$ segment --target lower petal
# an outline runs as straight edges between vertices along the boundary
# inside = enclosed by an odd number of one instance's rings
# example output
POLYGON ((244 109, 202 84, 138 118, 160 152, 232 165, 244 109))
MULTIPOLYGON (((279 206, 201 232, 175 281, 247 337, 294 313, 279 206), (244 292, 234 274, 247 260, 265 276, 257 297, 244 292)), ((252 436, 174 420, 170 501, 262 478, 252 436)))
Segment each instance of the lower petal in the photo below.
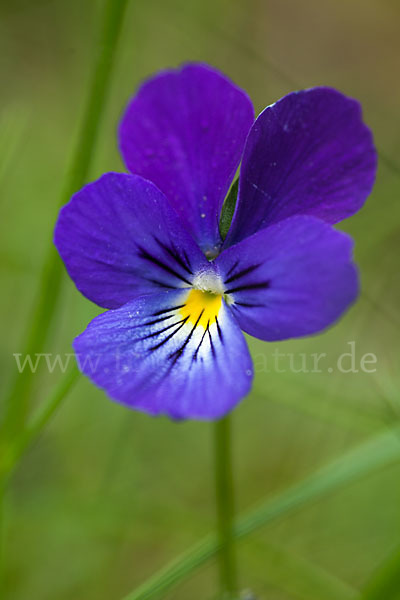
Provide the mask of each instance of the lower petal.
POLYGON ((223 280, 227 301, 241 328, 250 335, 268 341, 280 340, 317 333, 336 321, 355 299, 358 292, 358 281, 356 268, 352 262, 352 242, 351 238, 314 217, 299 216, 287 219, 265 229, 222 252, 216 262, 223 280))
POLYGON ((92 381, 107 392, 111 398, 127 406, 155 415, 165 414, 173 418, 216 419, 227 413, 250 390, 253 372, 252 363, 244 337, 230 311, 221 298, 216 296, 211 297, 198 290, 166 292, 140 297, 118 309, 109 311, 95 318, 74 343, 80 368, 92 381))

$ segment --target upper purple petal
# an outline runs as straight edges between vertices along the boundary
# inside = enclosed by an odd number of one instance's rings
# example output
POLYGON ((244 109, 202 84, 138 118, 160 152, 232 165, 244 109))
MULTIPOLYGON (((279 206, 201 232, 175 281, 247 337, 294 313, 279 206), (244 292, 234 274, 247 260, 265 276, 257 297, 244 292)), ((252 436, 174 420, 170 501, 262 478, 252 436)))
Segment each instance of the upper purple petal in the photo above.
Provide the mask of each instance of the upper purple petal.
POLYGON ((203 250, 212 253, 221 243, 218 226, 221 207, 241 158, 247 134, 254 120, 253 106, 247 95, 227 78, 209 66, 198 64, 189 64, 180 69, 165 71, 144 83, 128 106, 121 123, 119 132, 121 152, 130 171, 154 182, 165 194, 203 250))
POLYGON ((331 223, 335 223, 350 216, 360 209, 371 190, 374 182, 376 169, 376 152, 370 130, 363 122, 360 103, 331 88, 321 87, 292 93, 265 109, 256 120, 248 136, 241 167, 238 200, 231 228, 226 239, 225 246, 231 245, 267 226, 298 213, 312 215, 331 223))
POLYGON ((247 333, 263 340, 272 341, 314 334, 332 324, 349 306, 356 298, 358 291, 357 271, 352 261, 352 241, 350 237, 334 229, 329 225, 313 217, 297 216, 289 218, 258 232, 222 252, 215 261, 223 280, 228 303, 241 328, 247 333))
POLYGON ((218 322, 206 326, 199 323, 199 316, 196 312, 190 319, 181 317, 189 292, 171 291, 141 297, 116 310, 109 311, 95 318, 75 341, 74 346, 81 370, 118 402, 153 415, 165 414, 175 418, 216 419, 227 413, 250 389, 253 372, 251 360, 243 334, 228 308, 222 303, 218 315, 218 322))
POLYGON ((167 289, 189 288, 195 272, 208 265, 208 261, 181 222, 178 216, 160 190, 152 183, 138 176, 124 174, 108 173, 95 182, 87 185, 72 197, 71 201, 61 209, 55 231, 55 243, 70 275, 79 290, 92 301, 105 308, 117 308, 141 294, 167 289))

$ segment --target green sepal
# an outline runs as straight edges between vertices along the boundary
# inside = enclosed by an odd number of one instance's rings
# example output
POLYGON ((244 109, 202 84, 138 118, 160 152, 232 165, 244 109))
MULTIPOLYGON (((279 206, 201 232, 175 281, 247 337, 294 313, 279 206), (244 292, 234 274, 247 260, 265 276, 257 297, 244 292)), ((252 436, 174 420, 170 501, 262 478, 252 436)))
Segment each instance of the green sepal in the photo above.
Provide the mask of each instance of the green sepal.
POLYGON ((232 221, 236 205, 237 199, 239 182, 239 178, 237 178, 232 185, 222 207, 220 219, 219 224, 219 229, 222 240, 226 238, 232 221))

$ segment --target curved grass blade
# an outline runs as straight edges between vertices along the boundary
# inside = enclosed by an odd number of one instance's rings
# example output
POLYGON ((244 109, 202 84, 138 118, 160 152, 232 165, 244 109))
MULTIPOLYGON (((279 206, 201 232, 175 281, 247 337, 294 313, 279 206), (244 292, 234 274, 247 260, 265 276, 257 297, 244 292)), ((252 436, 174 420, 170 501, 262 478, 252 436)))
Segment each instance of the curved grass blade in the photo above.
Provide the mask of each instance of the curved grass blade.
MULTIPOLYGON (((345 486, 389 465, 400 461, 400 445, 398 439, 400 428, 396 427, 382 432, 319 469, 298 483, 291 486, 273 498, 263 502, 256 508, 247 513, 236 521, 234 532, 235 538, 242 538, 265 525, 341 489, 345 486)), ((123 600, 147 600, 155 598, 180 582, 204 564, 218 552, 219 548, 215 535, 210 535, 155 574, 134 591, 125 596, 123 600)))
POLYGON ((364 589, 359 600, 400 600, 400 550, 399 546, 390 557, 380 565, 364 589))
POLYGON ((267 543, 256 540, 251 543, 250 548, 251 563, 262 576, 265 581, 273 587, 283 591, 291 597, 300 600, 347 600, 354 600, 359 597, 358 591, 320 567, 303 558, 290 553, 283 548, 267 543))

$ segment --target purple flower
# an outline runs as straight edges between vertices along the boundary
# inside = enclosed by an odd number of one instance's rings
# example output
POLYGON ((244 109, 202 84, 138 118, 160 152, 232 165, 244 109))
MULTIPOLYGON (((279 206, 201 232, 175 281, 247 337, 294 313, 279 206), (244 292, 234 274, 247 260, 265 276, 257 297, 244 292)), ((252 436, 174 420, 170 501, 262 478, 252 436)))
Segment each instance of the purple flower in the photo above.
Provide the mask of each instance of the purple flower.
POLYGON ((54 239, 68 272, 79 290, 92 301, 109 310, 94 319, 74 343, 81 370, 116 401, 153 415, 166 414, 174 418, 216 419, 228 412, 250 389, 254 370, 242 331, 263 340, 272 341, 314 334, 336 321, 358 295, 357 271, 352 261, 352 240, 331 226, 359 210, 371 190, 376 171, 376 154, 369 129, 363 123, 359 103, 330 88, 319 87, 289 94, 264 110, 254 122, 252 105, 247 95, 221 74, 206 65, 196 64, 163 72, 144 84, 129 104, 119 129, 120 150, 132 175, 109 173, 78 191, 60 213, 54 239), (220 211, 241 160, 237 205, 227 237, 222 241, 219 229, 220 211))

